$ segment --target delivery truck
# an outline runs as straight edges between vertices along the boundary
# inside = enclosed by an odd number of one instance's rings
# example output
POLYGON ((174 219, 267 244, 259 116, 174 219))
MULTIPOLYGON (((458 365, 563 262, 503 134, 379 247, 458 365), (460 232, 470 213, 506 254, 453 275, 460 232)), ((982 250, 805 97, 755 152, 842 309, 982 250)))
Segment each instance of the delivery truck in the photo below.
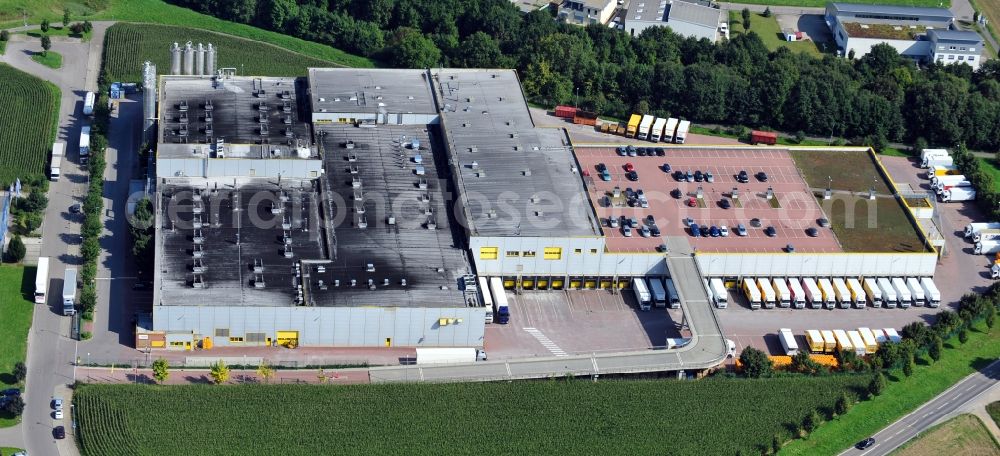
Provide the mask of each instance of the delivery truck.
POLYGON ((835 297, 839 308, 845 309, 851 307, 851 293, 843 278, 838 277, 832 279, 832 285, 833 283, 835 297))
POLYGON ((642 116, 638 114, 632 114, 628 122, 626 129, 626 136, 630 138, 634 138, 636 136, 640 122, 641 122, 642 116))
POLYGON ((949 152, 945 149, 925 149, 921 151, 921 167, 926 168, 933 166, 929 164, 929 158, 936 157, 949 156, 949 152))
POLYGON ((941 155, 939 156, 934 156, 930 157, 927 161, 922 162, 926 164, 923 168, 929 168, 935 166, 953 166, 954 162, 953 157, 946 155, 941 155))
POLYGON ((863 286, 869 302, 871 303, 873 307, 878 308, 882 307, 882 294, 875 278, 865 278, 863 281, 863 286))
POLYGON ((769 309, 775 308, 777 299, 775 291, 769 279, 762 277, 757 279, 757 284, 762 296, 764 308, 769 309))
POLYGON ((709 282, 713 298, 717 308, 727 308, 728 302, 728 294, 723 282, 720 278, 712 278, 709 282))
POLYGON ((87 91, 84 98, 84 103, 82 111, 84 115, 89 116, 93 115, 96 101, 96 96, 94 92, 87 91))
POLYGON ((64 278, 62 300, 63 300, 62 311, 64 316, 70 316, 76 314, 75 303, 77 283, 77 269, 73 268, 69 268, 65 270, 64 278))
POLYGON ((642 140, 647 140, 654 120, 654 116, 650 115, 643 115, 641 121, 639 125, 638 132, 636 138, 642 140))
POLYGON ((511 314, 502 279, 499 277, 492 277, 490 280, 490 290, 493 298, 495 311, 494 311, 496 322, 500 324, 508 324, 511 314))
POLYGON ((884 333, 885 332, 887 340, 892 343, 901 343, 901 338, 897 331, 893 328, 883 328, 884 333))
POLYGON ((681 303, 679 295, 676 288, 675 284, 671 278, 664 279, 667 302, 671 309, 677 309, 681 307, 681 303))
POLYGON ((649 141, 654 142, 658 142, 661 140, 666 123, 666 119, 657 117, 654 121, 649 135, 649 141))
POLYGON ((882 295, 883 302, 887 308, 895 308, 898 303, 898 296, 894 288, 888 278, 878 278, 877 283, 882 295))
POLYGON ((50 165, 50 181, 57 181, 61 175, 62 164, 66 151, 66 142, 58 141, 53 143, 52 154, 50 165))
POLYGON ((652 300, 654 306, 658 308, 665 308, 667 303, 667 294, 662 282, 659 278, 651 277, 647 279, 652 300))
POLYGON ((437 364, 475 363, 477 361, 486 361, 487 357, 486 352, 480 349, 469 347, 431 347, 427 348, 416 348, 416 365, 437 364))
POLYGON ((644 279, 640 278, 633 278, 632 283, 632 290, 633 292, 640 310, 645 311, 649 311, 651 308, 651 295, 647 287, 644 279))
POLYGON ((792 299, 791 292, 787 285, 786 279, 782 277, 775 277, 772 281, 772 285, 777 297, 778 306, 782 308, 791 308, 792 299))
POLYGON ((824 345, 824 352, 829 353, 835 353, 837 348, 837 340, 833 330, 822 330, 821 333, 823 337, 824 345))
POLYGON ((865 354, 873 354, 877 351, 878 345, 873 333, 868 327, 862 327, 857 329, 862 339, 865 349, 865 354))
POLYGON ((81 131, 79 141, 79 155, 81 164, 86 164, 89 157, 90 145, 90 131, 91 127, 88 125, 86 125, 81 128, 81 131))
POLYGON ((985 229, 974 232, 971 238, 972 242, 981 242, 1000 239, 1000 229, 985 229))
POLYGON ((937 193, 939 193, 945 189, 958 186, 959 187, 971 187, 971 183, 965 175, 947 175, 934 178, 931 184, 932 189, 937 193))
POLYGON ((891 279, 892 286, 896 293, 898 298, 898 303, 901 308, 908 308, 913 304, 912 299, 912 295, 904 280, 901 278, 896 277, 891 279))
POLYGON ((821 332, 818 330, 806 330, 806 340, 809 347, 810 352, 815 353, 824 353, 824 341, 821 332))
POLYGON ((973 236, 975 232, 980 230, 987 229, 1000 229, 1000 223, 992 222, 994 223, 971 223, 965 226, 964 231, 964 236, 969 237, 973 236))
POLYGON ((801 280, 801 284, 805 290, 807 299, 811 308, 816 309, 821 309, 823 305, 823 295, 814 278, 806 277, 801 280))
POLYGON ((824 278, 820 278, 817 282, 821 292, 823 301, 823 307, 827 309, 833 309, 836 305, 835 291, 830 279, 824 278))
POLYGON ((762 304, 762 296, 754 280, 750 278, 744 278, 742 284, 742 289, 749 302, 751 309, 760 309, 762 304))
POLYGON ((949 166, 945 165, 943 166, 934 166, 930 168, 929 175, 931 177, 940 176, 961 174, 961 172, 956 166, 952 165, 949 166))
POLYGON ((851 302, 855 309, 863 309, 867 307, 867 300, 866 293, 860 281, 855 278, 849 278, 847 281, 847 285, 850 291, 851 297, 851 302))
POLYGON ((664 142, 670 143, 674 142, 676 132, 679 121, 677 118, 668 118, 667 121, 662 138, 663 143, 664 142))
POLYGON ((483 276, 478 276, 478 286, 482 296, 482 302, 485 309, 485 323, 489 324, 493 323, 494 316, 493 312, 494 302, 490 291, 489 282, 487 278, 483 276))
POLYGON ((793 307, 797 309, 803 309, 806 305, 806 294, 797 278, 788 278, 788 287, 790 288, 793 307))
POLYGON ((785 356, 795 356, 798 352, 798 347, 791 329, 787 328, 781 328, 778 333, 779 339, 784 350, 785 356))
POLYGON ((959 202, 972 201, 976 199, 976 191, 970 187, 955 187, 944 190, 939 196, 940 202, 959 202))
POLYGON ((674 141, 678 144, 684 144, 686 140, 690 126, 690 121, 684 120, 680 121, 676 131, 674 141))
POLYGON ((974 247, 974 254, 981 254, 988 255, 1000 252, 1000 240, 990 240, 992 241, 980 242, 976 243, 974 247))
POLYGON ((877 328, 871 330, 875 338, 877 344, 881 345, 887 342, 887 340, 884 330, 877 328))
POLYGON ((864 356, 867 351, 864 341, 859 332, 855 330, 848 330, 847 334, 850 340, 852 346, 856 355, 860 356, 864 356))
POLYGON ((914 306, 925 306, 926 302, 924 290, 919 281, 919 280, 913 277, 906 278, 906 285, 911 294, 912 300, 914 306))
POLYGON ((921 285, 924 291, 927 306, 933 308, 939 307, 941 299, 941 295, 933 280, 929 277, 924 277, 920 279, 921 285))
POLYGON ((852 342, 845 330, 836 329, 838 330, 833 330, 835 338, 837 343, 836 347, 837 351, 850 351, 854 350, 852 342))
POLYGON ((34 298, 34 302, 42 304, 46 303, 46 298, 49 279, 49 257, 39 257, 36 269, 35 285, 34 298))

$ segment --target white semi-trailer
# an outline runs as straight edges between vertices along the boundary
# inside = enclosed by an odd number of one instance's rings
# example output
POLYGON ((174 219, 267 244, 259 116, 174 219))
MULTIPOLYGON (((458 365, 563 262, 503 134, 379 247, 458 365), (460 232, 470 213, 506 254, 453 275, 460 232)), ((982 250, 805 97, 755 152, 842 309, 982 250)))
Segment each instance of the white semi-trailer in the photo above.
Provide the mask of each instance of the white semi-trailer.
POLYGON ((944 190, 940 195, 941 202, 957 202, 972 201, 976 199, 977 192, 972 187, 952 187, 952 188, 944 190))
POLYGON ((840 308, 851 308, 851 293, 844 279, 839 277, 837 277, 832 280, 836 300, 840 308))
POLYGON ((49 279, 49 257, 40 257, 37 264, 35 282, 34 303, 45 303, 49 279))
POLYGON ((64 316, 70 316, 75 314, 75 302, 77 282, 77 269, 73 268, 69 268, 65 270, 63 286, 63 301, 62 312, 64 316))
POLYGON ((653 124, 649 134, 649 141, 655 142, 659 142, 662 137, 663 131, 666 125, 666 119, 662 118, 656 118, 653 124))
POLYGON ((781 328, 778 333, 779 339, 786 355, 789 356, 793 356, 797 354, 799 349, 792 330, 788 328, 781 328))
POLYGON ((679 123, 674 139, 676 144, 684 144, 686 140, 690 126, 690 121, 684 120, 679 123))
POLYGON ((901 278, 896 277, 891 279, 892 286, 898 297, 898 303, 901 308, 909 308, 912 304, 912 295, 904 280, 901 278))
POLYGON ((647 279, 651 293, 653 305, 658 308, 666 307, 667 301, 667 294, 662 282, 659 278, 651 277, 647 279))
POLYGON ((665 127, 662 139, 662 142, 672 143, 675 139, 675 135, 679 121, 677 118, 668 118, 665 127))
POLYGON ((801 283, 804 289, 811 308, 816 309, 821 309, 823 306, 823 295, 814 278, 808 277, 802 279, 801 283))
POLYGON ((709 282, 713 297, 717 308, 727 308, 728 302, 728 294, 723 282, 720 278, 712 278, 709 282))
POLYGON ((651 309, 651 295, 647 287, 644 279, 640 278, 634 278, 632 281, 632 288, 640 310, 647 311, 651 309))
POLYGON ((927 306, 933 308, 939 307, 941 299, 941 295, 940 292, 931 278, 927 277, 920 278, 921 285, 924 290, 927 306))
POLYGON ((933 166, 928 164, 930 158, 935 157, 946 157, 950 155, 946 149, 924 149, 921 153, 921 167, 926 168, 933 166))
POLYGON ((805 308, 807 300, 805 292, 797 278, 788 278, 788 287, 790 288, 793 306, 794 308, 799 309, 805 308))
POLYGON ((897 306, 899 297, 894 287, 888 278, 878 278, 877 282, 882 295, 883 301, 887 308, 894 308, 897 306))
POLYGON ((977 231, 985 229, 1000 229, 1000 223, 992 222, 994 223, 971 223, 965 226, 964 231, 964 236, 967 237, 973 236, 973 234, 977 231))
POLYGON ((466 363, 473 363, 477 361, 483 361, 487 360, 486 352, 477 348, 455 347, 442 347, 438 348, 416 348, 416 364, 420 365, 427 364, 443 364, 466 363))
POLYGON ((637 139, 644 140, 648 139, 649 137, 650 130, 654 121, 654 116, 648 115, 643 115, 638 130, 637 139))
POLYGON ((992 254, 1000 252, 1000 240, 989 240, 991 241, 980 242, 976 243, 974 247, 974 254, 992 254))
POLYGON ((483 276, 478 276, 478 286, 483 298, 483 303, 485 310, 485 323, 489 324, 493 323, 494 316, 493 312, 494 302, 490 291, 489 282, 487 278, 483 276))
POLYGON ((925 306, 926 302, 924 290, 919 281, 919 280, 913 277, 906 278, 907 287, 910 291, 914 307, 915 306, 925 306))
POLYGON ((777 296, 778 306, 782 308, 787 308, 791 307, 792 299, 792 294, 787 285, 786 279, 782 277, 776 277, 772 280, 772 284, 777 296))

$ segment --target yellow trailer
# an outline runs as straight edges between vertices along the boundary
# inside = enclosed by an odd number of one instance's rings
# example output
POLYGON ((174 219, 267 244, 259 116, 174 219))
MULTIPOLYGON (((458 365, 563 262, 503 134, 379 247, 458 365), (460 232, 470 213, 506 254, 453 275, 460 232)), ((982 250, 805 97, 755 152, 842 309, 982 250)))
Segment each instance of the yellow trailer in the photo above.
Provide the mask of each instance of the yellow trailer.
POLYGON ((877 351, 878 347, 877 340, 874 335, 870 328, 864 327, 859 327, 858 331, 864 343, 866 354, 873 354, 877 351))
POLYGON ((837 345, 836 349, 843 351, 850 351, 854 350, 853 344, 846 331, 837 329, 839 330, 834 330, 834 334, 836 339, 837 345))
POLYGON ((837 341, 835 336, 833 330, 822 330, 821 332, 824 342, 824 352, 829 353, 835 353, 837 348, 837 341))
POLYGON ((635 137, 642 118, 642 116, 638 114, 632 114, 627 124, 626 137, 633 138, 635 137))
POLYGON ((952 165, 939 165, 932 168, 932 176, 936 176, 938 177, 948 175, 958 175, 962 173, 956 166, 952 165))
POLYGON ((825 344, 821 332, 818 330, 806 330, 806 338, 809 348, 810 352, 817 353, 821 353, 825 351, 825 344))

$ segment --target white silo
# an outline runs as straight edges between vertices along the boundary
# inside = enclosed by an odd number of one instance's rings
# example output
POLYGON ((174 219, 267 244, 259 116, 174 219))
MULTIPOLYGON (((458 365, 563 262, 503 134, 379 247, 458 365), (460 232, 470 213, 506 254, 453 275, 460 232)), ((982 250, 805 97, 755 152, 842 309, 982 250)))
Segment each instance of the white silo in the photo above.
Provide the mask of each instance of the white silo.
POLYGON ((194 74, 194 51, 192 42, 188 41, 185 46, 183 53, 183 75, 190 75, 194 74))
POLYGON ((215 71, 215 67, 216 51, 212 44, 208 43, 206 51, 205 60, 205 72, 202 74, 209 75, 214 75, 215 71))
POLYGON ((202 43, 198 43, 196 50, 196 60, 195 75, 205 75, 205 49, 202 43))
POLYGON ((181 64, 181 50, 178 43, 174 42, 170 48, 171 57, 170 72, 169 74, 176 75, 181 74, 182 69, 181 64))

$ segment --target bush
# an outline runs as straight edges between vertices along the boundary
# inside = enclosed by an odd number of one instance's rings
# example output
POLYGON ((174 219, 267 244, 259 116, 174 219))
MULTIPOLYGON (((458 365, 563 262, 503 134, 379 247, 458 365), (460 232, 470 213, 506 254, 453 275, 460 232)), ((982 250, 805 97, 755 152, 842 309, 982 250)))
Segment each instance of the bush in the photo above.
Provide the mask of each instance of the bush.
POLYGON ((4 30, 0 31, 0 41, 5 41, 3 42, 9 41, 10 34, 8 30, 4 30))
POLYGON ((25 406, 24 402, 21 396, 14 396, 6 402, 4 406, 4 410, 9 414, 17 416, 22 414, 25 406))
POLYGON ((69 26, 69 28, 70 32, 75 35, 81 35, 86 32, 85 31, 83 23, 74 23, 69 26))
POLYGON ((24 362, 17 362, 14 366, 12 374, 18 382, 24 381, 27 375, 27 370, 26 366, 24 362))
POLYGON ((820 414, 815 410, 814 410, 804 418, 802 425, 802 429, 807 433, 810 433, 814 430, 820 425, 822 420, 820 414))
POLYGON ((23 260, 26 254, 26 249, 19 235, 15 235, 8 245, 5 255, 5 261, 13 263, 17 263, 23 260))
POLYGON ((88 340, 92 338, 92 333, 87 331, 83 331, 80 336, 81 338, 81 340, 88 340))
POLYGON ((959 333, 959 340, 961 344, 965 344, 968 340, 968 332, 966 329, 962 329, 959 333))
POLYGON ((93 321, 93 311, 91 310, 87 310, 82 313, 82 319, 86 321, 93 321))
POLYGON ((942 355, 943 347, 943 340, 939 337, 934 337, 928 350, 929 355, 933 361, 938 361, 942 355))
POLYGON ((751 378, 757 378, 769 376, 772 371, 772 362, 764 352, 753 347, 747 347, 742 352, 740 356, 740 361, 743 367, 744 373, 751 378))
POLYGON ((869 385, 868 391, 872 397, 880 395, 886 387, 886 379, 882 372, 880 371, 875 374, 875 375, 869 385))
POLYGON ((847 393, 842 393, 835 404, 834 409, 835 413, 839 416, 846 414, 850 407, 850 401, 846 394, 847 393))
POLYGON ((905 364, 904 364, 903 368, 903 372, 906 377, 910 377, 913 373, 915 366, 915 361, 911 355, 905 364))

